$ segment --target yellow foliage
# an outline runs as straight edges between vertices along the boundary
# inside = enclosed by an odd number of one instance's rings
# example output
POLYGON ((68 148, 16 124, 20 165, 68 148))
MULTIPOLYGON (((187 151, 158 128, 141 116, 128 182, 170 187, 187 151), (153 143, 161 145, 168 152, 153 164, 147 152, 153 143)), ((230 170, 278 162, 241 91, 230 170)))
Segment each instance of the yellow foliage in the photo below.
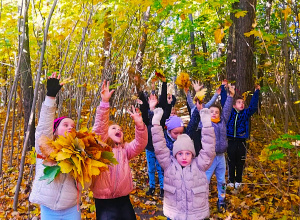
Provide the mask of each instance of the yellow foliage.
POLYGON ((237 18, 244 17, 247 13, 247 11, 240 11, 236 13, 235 16, 237 18))
POLYGON ((224 33, 223 29, 218 29, 214 32, 215 40, 216 44, 222 43, 221 42, 225 34, 224 33))
POLYGON ((291 9, 288 5, 286 8, 287 9, 282 10, 282 12, 284 15, 284 19, 287 20, 287 18, 291 13, 291 9))
POLYGON ((202 89, 196 93, 195 97, 194 98, 194 102, 196 102, 196 97, 199 101, 203 102, 204 99, 206 94, 207 89, 205 88, 203 89, 202 89))
POLYGON ((182 72, 181 72, 177 78, 175 82, 175 83, 179 88, 183 89, 185 88, 189 88, 191 84, 190 78, 188 73, 182 72))
POLYGON ((56 162, 61 169, 60 170, 61 173, 69 173, 73 176, 76 181, 80 182, 84 188, 84 183, 87 183, 91 181, 93 175, 99 175, 101 171, 104 171, 108 169, 108 165, 115 164, 111 147, 106 144, 102 141, 100 136, 90 132, 89 133, 87 129, 83 129, 77 132, 73 129, 70 133, 66 133, 65 136, 60 136, 54 141, 43 135, 38 141, 42 154, 45 158, 45 162, 52 161, 56 162), (111 153, 110 157, 102 158, 102 152, 106 151, 111 153))

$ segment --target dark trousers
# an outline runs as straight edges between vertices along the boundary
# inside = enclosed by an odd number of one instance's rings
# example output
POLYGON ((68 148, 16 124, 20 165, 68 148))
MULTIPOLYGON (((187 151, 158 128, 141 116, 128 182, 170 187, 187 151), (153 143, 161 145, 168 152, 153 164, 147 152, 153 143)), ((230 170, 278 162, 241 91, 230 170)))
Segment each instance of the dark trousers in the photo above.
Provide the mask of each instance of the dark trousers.
POLYGON ((228 169, 229 181, 232 183, 238 182, 241 183, 242 181, 242 176, 245 163, 247 150, 246 145, 246 141, 245 139, 233 138, 228 138, 228 147, 227 151, 228 157, 228 169))
POLYGON ((129 198, 129 194, 128 196, 118 197, 120 198, 108 199, 95 199, 96 213, 96 219, 99 220, 136 220, 136 218, 134 210, 129 198))

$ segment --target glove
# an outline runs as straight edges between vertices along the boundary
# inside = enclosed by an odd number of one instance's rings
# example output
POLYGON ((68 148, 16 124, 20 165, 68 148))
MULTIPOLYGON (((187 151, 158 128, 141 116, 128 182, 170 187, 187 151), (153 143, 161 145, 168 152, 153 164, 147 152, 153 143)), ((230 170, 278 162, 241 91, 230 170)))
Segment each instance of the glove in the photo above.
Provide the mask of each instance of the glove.
POLYGON ((58 93, 62 86, 59 83, 59 79, 55 78, 49 78, 47 81, 47 96, 54 97, 56 97, 57 93, 58 93))
POLYGON ((211 113, 209 109, 208 108, 204 108, 200 110, 200 116, 202 124, 204 128, 206 127, 210 127, 212 126, 211 119, 211 113))
POLYGON ((160 125, 160 121, 162 117, 163 113, 163 109, 161 108, 157 108, 153 110, 154 114, 154 115, 152 119, 152 125, 160 125))

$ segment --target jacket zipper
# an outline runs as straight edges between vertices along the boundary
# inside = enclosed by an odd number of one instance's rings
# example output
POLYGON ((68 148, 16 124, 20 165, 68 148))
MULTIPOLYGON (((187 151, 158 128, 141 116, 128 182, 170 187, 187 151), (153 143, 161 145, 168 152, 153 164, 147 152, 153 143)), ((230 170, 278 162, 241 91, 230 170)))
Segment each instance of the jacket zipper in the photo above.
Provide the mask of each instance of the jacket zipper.
POLYGON ((238 115, 238 111, 235 118, 234 131, 234 139, 236 136, 236 126, 238 115))
POLYGON ((120 163, 119 160, 119 148, 117 149, 118 151, 117 156, 117 160, 119 163, 117 166, 116 169, 115 181, 115 185, 114 189, 113 196, 115 196, 115 194, 117 186, 117 182, 118 172, 118 168, 120 163))
POLYGON ((64 176, 61 186, 59 190, 58 196, 55 202, 55 208, 61 196, 62 189, 67 176, 67 174, 63 174, 64 176))

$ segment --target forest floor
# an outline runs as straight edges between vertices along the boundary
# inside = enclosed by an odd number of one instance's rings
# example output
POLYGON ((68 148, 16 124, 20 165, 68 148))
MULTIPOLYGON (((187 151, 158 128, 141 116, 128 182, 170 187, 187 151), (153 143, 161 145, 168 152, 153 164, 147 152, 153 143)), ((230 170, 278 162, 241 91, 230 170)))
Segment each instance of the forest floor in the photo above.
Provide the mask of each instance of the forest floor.
MULTIPOLYGON (((276 219, 300 219, 300 205, 299 192, 300 182, 298 176, 298 159, 291 154, 288 163, 283 160, 265 163, 260 160, 262 151, 265 147, 272 139, 277 138, 274 131, 274 138, 271 133, 266 131, 263 120, 260 115, 255 115, 252 120, 251 137, 248 143, 248 149, 242 187, 238 190, 228 190, 226 195, 227 209, 225 213, 219 213, 217 209, 217 183, 214 175, 211 181, 209 201, 210 203, 210 220, 225 219, 249 219, 253 220, 276 219), (272 169, 280 164, 280 169, 272 169), (287 167, 287 163, 292 168, 290 171, 287 167)), ((26 164, 19 200, 17 211, 13 211, 13 201, 18 175, 19 160, 14 160, 14 165, 10 167, 8 164, 10 152, 6 147, 4 153, 3 173, 0 179, 0 219, 32 219, 37 220, 40 213, 38 205, 30 204, 28 200, 32 178, 30 171, 31 163, 30 165, 31 158, 30 153, 26 158, 26 164)), ((156 194, 151 197, 145 195, 148 188, 148 178, 145 151, 130 162, 135 188, 131 194, 131 199, 138 219, 167 219, 163 216, 162 205, 162 200, 159 196, 159 188, 157 183, 156 194)), ((95 209, 92 192, 84 192, 81 205, 82 219, 95 219, 95 209)), ((17 155, 20 160, 20 148, 13 150, 19 154, 17 155)))

